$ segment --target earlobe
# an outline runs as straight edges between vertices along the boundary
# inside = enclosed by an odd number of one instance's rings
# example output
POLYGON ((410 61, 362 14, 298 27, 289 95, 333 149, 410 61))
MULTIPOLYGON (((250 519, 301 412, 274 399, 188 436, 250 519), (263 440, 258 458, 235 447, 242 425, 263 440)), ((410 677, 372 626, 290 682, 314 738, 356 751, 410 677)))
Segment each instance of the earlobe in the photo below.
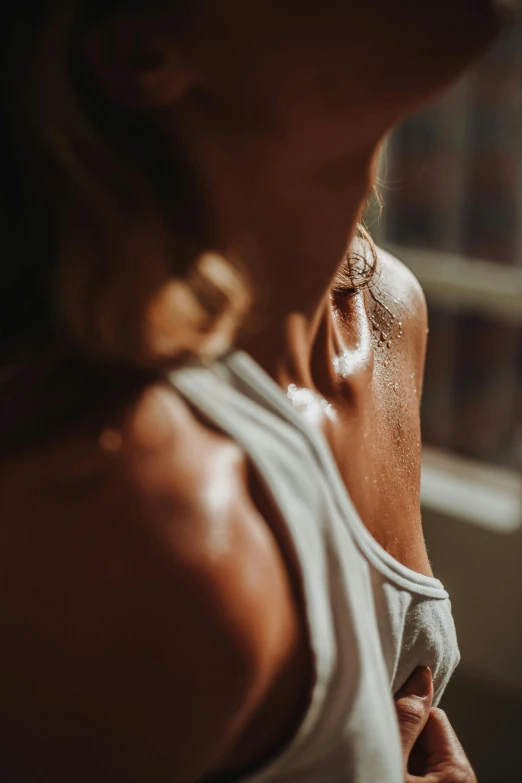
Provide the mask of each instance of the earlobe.
POLYGON ((107 19, 86 35, 83 50, 88 66, 108 97, 122 107, 140 109, 166 106, 180 100, 196 82, 195 69, 186 62, 182 52, 169 32, 161 31, 159 21, 134 17, 126 16, 107 19))

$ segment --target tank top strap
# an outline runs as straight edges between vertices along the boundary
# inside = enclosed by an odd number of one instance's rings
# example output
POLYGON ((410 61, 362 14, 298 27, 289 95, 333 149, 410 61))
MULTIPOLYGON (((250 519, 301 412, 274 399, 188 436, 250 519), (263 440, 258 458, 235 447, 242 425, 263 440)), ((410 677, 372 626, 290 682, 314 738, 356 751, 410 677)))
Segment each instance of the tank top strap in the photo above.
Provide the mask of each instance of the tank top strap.
POLYGON ((281 387, 246 353, 237 351, 228 355, 224 360, 225 365, 235 376, 237 383, 246 387, 249 394, 300 431, 309 443, 327 478, 339 514, 365 556, 379 572, 396 585, 416 594, 445 601, 449 597, 440 580, 416 572, 408 568, 394 558, 373 538, 360 518, 349 495, 330 448, 323 434, 317 429, 310 425, 294 407, 281 387))
POLYGON ((295 428, 269 406, 253 400, 253 394, 243 391, 246 387, 228 362, 222 360, 208 365, 192 363, 175 370, 169 376, 169 381, 192 407, 243 448, 263 485, 281 513, 298 566, 304 601, 304 608, 315 674, 309 707, 293 740, 282 752, 257 774, 248 778, 248 783, 260 783, 291 767, 295 760, 304 758, 316 747, 313 738, 321 723, 337 664, 337 647, 335 623, 326 586, 330 577, 330 564, 325 545, 324 521, 328 519, 328 512, 323 509, 319 482, 303 482, 304 476, 317 474, 317 469, 306 442, 295 428))

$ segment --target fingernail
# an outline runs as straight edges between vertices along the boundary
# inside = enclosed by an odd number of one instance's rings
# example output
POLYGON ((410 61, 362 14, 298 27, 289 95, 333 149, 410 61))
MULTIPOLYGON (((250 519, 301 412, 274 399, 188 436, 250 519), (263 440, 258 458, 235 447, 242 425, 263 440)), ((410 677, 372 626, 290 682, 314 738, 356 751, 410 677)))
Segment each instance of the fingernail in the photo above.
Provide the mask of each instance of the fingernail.
POLYGON ((425 698, 430 694, 432 686, 432 673, 430 667, 417 667, 408 679, 401 690, 404 695, 412 695, 421 698, 425 698))

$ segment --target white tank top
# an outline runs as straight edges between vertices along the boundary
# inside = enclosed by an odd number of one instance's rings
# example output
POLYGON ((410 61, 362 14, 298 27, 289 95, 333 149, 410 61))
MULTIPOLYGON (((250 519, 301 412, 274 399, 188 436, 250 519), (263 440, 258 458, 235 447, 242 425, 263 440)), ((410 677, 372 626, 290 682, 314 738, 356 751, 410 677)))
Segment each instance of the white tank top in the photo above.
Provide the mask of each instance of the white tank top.
POLYGON ((172 384, 195 409, 243 448, 279 509, 297 558, 303 586, 307 622, 316 675, 310 705, 297 733, 283 750, 256 773, 242 779, 242 783, 404 783, 403 763, 392 696, 418 665, 432 668, 437 704, 460 658, 448 595, 439 581, 413 572, 392 558, 369 534, 353 506, 325 438, 297 412, 281 388, 245 353, 235 352, 209 366, 190 365, 171 374, 172 384))

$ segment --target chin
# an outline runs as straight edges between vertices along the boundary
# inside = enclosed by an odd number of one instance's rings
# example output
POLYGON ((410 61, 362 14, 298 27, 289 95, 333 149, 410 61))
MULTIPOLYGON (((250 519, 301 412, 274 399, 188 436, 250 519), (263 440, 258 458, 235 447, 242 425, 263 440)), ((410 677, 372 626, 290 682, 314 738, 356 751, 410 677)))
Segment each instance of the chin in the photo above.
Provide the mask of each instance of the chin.
POLYGON ((387 76, 388 85, 393 78, 396 91, 404 96, 421 100, 424 93, 426 98, 455 80, 469 64, 487 50, 502 28, 505 17, 501 10, 507 4, 491 0, 389 0, 380 3, 377 18, 383 33, 388 25, 393 32, 375 54, 387 76))

